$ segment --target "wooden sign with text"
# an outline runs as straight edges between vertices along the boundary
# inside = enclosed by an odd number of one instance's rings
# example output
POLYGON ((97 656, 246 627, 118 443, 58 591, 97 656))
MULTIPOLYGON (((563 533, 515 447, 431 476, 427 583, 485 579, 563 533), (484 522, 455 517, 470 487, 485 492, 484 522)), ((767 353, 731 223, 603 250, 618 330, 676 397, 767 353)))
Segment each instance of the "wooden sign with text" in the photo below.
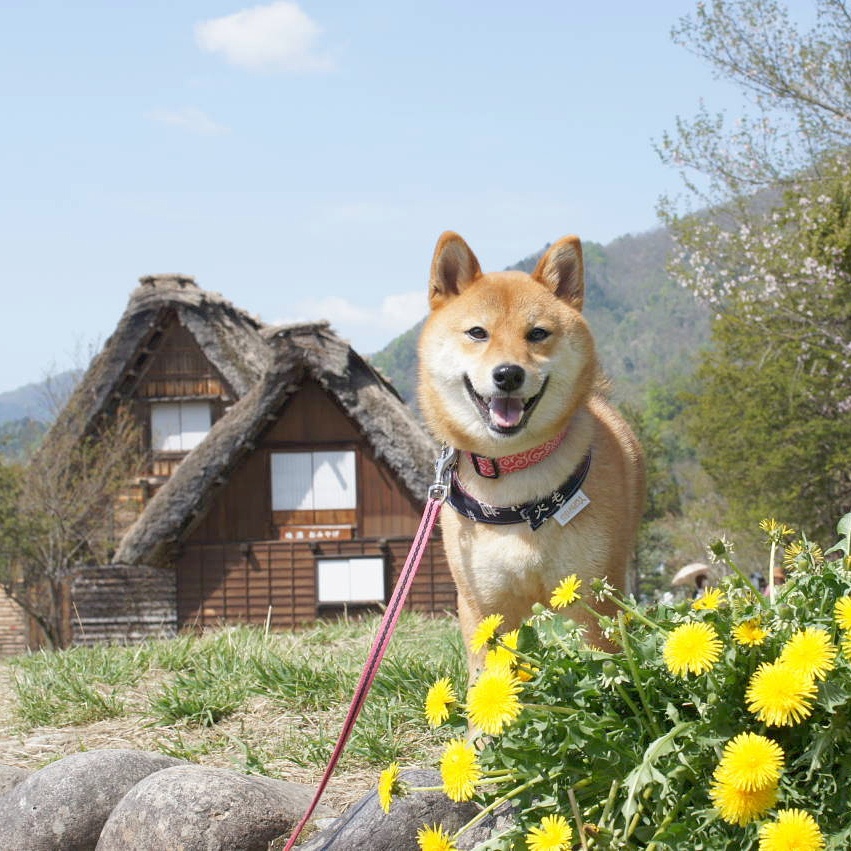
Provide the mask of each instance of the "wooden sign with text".
POLYGON ((285 541, 311 541, 334 540, 351 540, 353 536, 353 527, 348 525, 301 525, 278 527, 279 539, 285 541))

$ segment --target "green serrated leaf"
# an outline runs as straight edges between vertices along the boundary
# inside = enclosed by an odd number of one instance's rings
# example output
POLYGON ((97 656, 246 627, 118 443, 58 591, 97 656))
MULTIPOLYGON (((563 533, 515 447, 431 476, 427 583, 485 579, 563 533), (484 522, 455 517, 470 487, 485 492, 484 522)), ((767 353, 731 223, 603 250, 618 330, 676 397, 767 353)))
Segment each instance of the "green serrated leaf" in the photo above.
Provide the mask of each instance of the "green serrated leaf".
POLYGON ((524 624, 519 628, 517 647, 518 651, 525 654, 533 653, 539 648, 540 644, 537 630, 528 624, 524 624))

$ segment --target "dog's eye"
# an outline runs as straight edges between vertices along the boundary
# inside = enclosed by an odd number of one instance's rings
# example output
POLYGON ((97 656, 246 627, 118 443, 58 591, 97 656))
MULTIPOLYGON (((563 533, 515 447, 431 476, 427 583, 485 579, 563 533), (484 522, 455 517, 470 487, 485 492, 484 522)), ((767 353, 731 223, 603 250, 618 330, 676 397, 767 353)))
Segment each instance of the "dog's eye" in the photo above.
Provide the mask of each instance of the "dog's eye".
POLYGON ((479 326, 474 326, 466 331, 466 335, 470 338, 477 341, 483 341, 488 339, 489 337, 487 330, 479 326))
POLYGON ((541 342, 551 336, 551 332, 545 328, 539 327, 535 327, 527 333, 527 341, 534 343, 541 342))

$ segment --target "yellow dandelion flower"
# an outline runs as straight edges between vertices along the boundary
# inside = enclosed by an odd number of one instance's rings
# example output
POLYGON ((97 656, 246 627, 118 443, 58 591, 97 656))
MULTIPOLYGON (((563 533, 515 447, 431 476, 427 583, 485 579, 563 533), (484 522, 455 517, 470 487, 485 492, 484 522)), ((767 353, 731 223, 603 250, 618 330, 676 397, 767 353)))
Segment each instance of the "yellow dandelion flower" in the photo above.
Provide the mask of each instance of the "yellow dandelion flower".
POLYGON ((824 560, 823 551, 817 544, 810 542, 794 542, 785 547, 784 552, 784 558, 783 562, 786 569, 800 568, 804 568, 814 565, 819 566, 824 560))
POLYGON ((798 669, 779 662, 761 664, 751 677, 745 696, 749 710, 761 721, 771 726, 784 726, 796 723, 809 716, 812 711, 812 702, 817 692, 817 687, 812 677, 798 669))
POLYGON ((425 702, 425 713, 428 724, 432 727, 437 727, 449 718, 450 708, 457 703, 457 697, 449 678, 444 677, 435 682, 428 691, 425 702))
POLYGON ((421 851, 457 851, 456 846, 451 835, 443 830, 442 826, 436 824, 431 827, 425 826, 417 832, 417 841, 421 851))
POLYGON ((743 826, 747 824, 760 816, 773 806, 777 798, 777 786, 769 786, 763 789, 743 790, 729 784, 716 782, 710 788, 709 796, 722 819, 728 823, 743 826))
POLYGON ((778 661, 786 664, 800 671, 808 676, 823 680, 828 672, 835 667, 836 648, 826 630, 812 627, 808 627, 795 633, 783 648, 778 661))
POLYGON ((714 610, 718 608, 724 599, 723 591, 719 588, 708 588, 705 592, 692 603, 692 609, 696 611, 707 610, 714 610))
POLYGON ((825 847, 824 838, 816 822, 810 814, 800 809, 779 810, 775 821, 765 823, 760 827, 758 851, 819 851, 825 847))
POLYGON ((706 623, 687 623, 676 627, 668 636, 663 648, 663 659, 669 670, 676 676, 685 677, 688 673, 701 674, 711 669, 720 656, 722 644, 714 627, 706 623))
POLYGON ((513 666, 516 661, 516 656, 513 651, 517 648, 519 634, 519 630, 513 630, 499 637, 500 644, 488 650, 485 658, 484 667, 505 666, 513 666))
POLYGON ((531 680, 532 674, 527 670, 517 668, 519 661, 515 653, 519 639, 519 630, 513 630, 498 637, 498 643, 487 652, 484 662, 484 668, 507 666, 514 670, 516 678, 524 682, 531 680))
POLYGON ((796 541, 789 544, 785 547, 783 560, 784 566, 788 569, 796 566, 804 553, 804 548, 801 542, 796 541))
POLYGON ((522 708, 518 695, 521 690, 521 685, 508 666, 500 666, 486 669, 482 672, 473 686, 468 690, 467 701, 467 715, 470 722, 488 735, 498 735, 506 725, 512 722, 519 714, 522 708))
POLYGON ((851 633, 844 635, 841 645, 841 650, 843 654, 847 659, 851 660, 851 633))
POLYGON ((477 784, 481 778, 481 768, 477 759, 477 752, 472 742, 459 738, 450 741, 446 747, 440 763, 440 770, 443 783, 443 790, 448 797, 454 801, 459 802, 470 800, 475 793, 477 784))
POLYGON ((484 647, 495 638, 498 630, 504 620, 503 615, 496 613, 487 616, 479 623, 470 640, 470 646, 473 652, 477 652, 484 647))
POLYGON ((851 630, 851 596, 844 596, 837 600, 834 609, 834 618, 839 627, 844 630, 851 630))
POLYGON ((526 835, 526 841, 529 851, 570 851, 573 831, 570 824, 561 814, 551 816, 543 816, 540 827, 532 827, 526 835))
POLYGON ((725 745, 721 760, 714 773, 715 780, 744 791, 751 791, 777 785, 784 765, 784 753, 780 746, 772 740, 760 735, 746 732, 736 736, 725 745))
POLYGON ((777 521, 773 518, 762 520, 759 524, 760 529, 767 533, 769 542, 779 543, 783 536, 794 534, 795 530, 777 521))
POLYGON ((557 587, 553 590, 550 600, 550 606, 557 609, 567 607, 580 599, 578 591, 581 586, 581 580, 574 573, 563 579, 557 587))
POLYGON ((392 800, 394 795, 400 793, 401 789, 400 776, 400 768, 397 762, 392 762, 388 767, 381 772, 378 783, 378 797, 381 808, 385 813, 389 813, 392 800))
POLYGON ((755 618, 746 621, 734 627, 732 631, 733 638, 738 643, 745 646, 757 646, 763 643, 768 633, 761 625, 759 618, 755 618))

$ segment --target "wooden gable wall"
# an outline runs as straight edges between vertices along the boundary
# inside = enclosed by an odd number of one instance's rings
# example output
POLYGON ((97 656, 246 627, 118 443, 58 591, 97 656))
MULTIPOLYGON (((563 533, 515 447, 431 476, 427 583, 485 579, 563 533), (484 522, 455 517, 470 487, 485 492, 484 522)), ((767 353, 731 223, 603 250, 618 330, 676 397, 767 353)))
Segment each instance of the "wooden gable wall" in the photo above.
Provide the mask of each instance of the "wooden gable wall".
MULTIPOLYGON (((210 420, 212 426, 224 413, 227 405, 235 401, 235 395, 223 377, 206 356, 190 331, 181 324, 176 312, 170 311, 142 349, 131 371, 136 377, 131 393, 136 417, 141 425, 146 450, 151 452, 151 403, 157 401, 207 400, 210 404, 210 420)), ((171 475, 185 454, 152 453, 148 474, 163 480, 171 475)), ((149 492, 143 501, 151 496, 149 492)))
POLYGON ((414 535, 419 521, 420 507, 411 499, 386 466, 375 459, 371 450, 353 422, 340 407, 316 382, 308 380, 287 402, 258 442, 256 449, 239 464, 219 491, 205 517, 187 540, 191 544, 212 544, 276 539, 278 535, 274 527, 271 503, 270 455, 274 452, 319 449, 351 449, 356 452, 358 479, 357 507, 354 522, 356 539, 414 535))
POLYGON ((182 325, 175 313, 170 313, 162 331, 148 344, 153 350, 145 367, 144 376, 138 387, 138 396, 142 398, 168 398, 183 399, 188 398, 233 399, 233 393, 223 378, 206 356, 189 330, 182 325))

